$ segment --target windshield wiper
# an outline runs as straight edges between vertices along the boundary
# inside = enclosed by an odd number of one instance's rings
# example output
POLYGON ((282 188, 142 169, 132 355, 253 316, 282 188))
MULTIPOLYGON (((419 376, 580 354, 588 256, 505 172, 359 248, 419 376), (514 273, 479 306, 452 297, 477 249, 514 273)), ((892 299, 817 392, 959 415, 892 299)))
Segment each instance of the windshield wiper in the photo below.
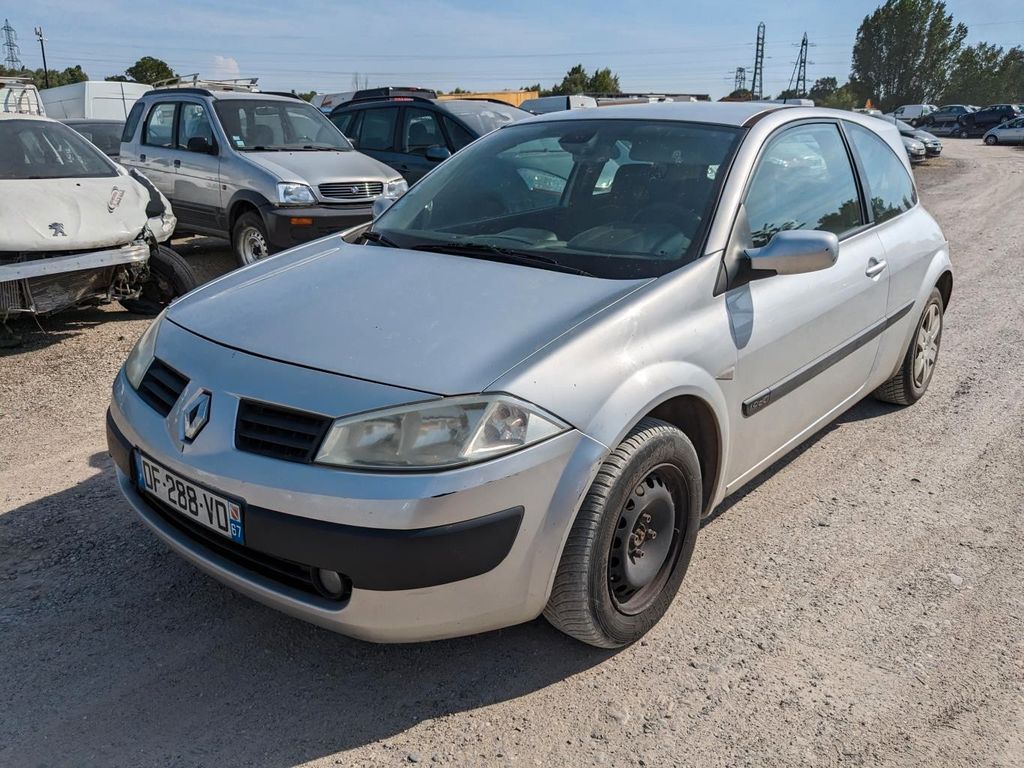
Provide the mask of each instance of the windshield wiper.
POLYGON ((553 258, 527 251, 516 250, 488 244, 458 241, 443 243, 431 243, 414 246, 411 250, 445 253, 506 263, 545 268, 566 273, 592 277, 593 274, 584 270, 559 263, 553 258))
POLYGON ((373 230, 368 230, 360 236, 365 240, 366 240, 380 244, 389 247, 400 247, 394 242, 381 233, 373 230))

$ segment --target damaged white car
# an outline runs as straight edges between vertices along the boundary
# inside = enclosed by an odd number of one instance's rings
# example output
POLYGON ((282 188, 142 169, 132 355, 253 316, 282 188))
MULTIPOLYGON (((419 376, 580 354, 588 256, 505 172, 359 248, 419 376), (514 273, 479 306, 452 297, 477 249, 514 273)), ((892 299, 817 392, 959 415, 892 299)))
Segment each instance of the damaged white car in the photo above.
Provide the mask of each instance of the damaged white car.
POLYGON ((12 346, 19 340, 7 326, 8 320, 20 315, 45 315, 82 304, 118 301, 129 311, 154 315, 176 297, 194 288, 198 282, 186 261, 165 245, 177 223, 168 202, 144 176, 115 164, 82 136, 61 123, 36 114, 0 111, 0 346, 12 346))

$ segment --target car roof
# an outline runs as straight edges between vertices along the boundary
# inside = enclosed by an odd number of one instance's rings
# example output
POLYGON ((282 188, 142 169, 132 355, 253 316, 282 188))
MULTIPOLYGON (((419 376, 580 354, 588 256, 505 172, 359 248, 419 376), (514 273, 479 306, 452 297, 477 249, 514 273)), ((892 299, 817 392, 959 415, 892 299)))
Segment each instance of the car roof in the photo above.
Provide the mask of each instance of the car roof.
POLYGON ((88 118, 63 118, 58 121, 68 125, 93 124, 122 125, 127 121, 120 119, 88 118))
POLYGON ((235 91, 185 87, 179 87, 153 89, 139 98, 151 100, 155 97, 163 97, 176 95, 198 95, 210 97, 217 100, 262 100, 292 103, 300 102, 309 103, 302 99, 292 96, 284 96, 266 92, 258 91, 239 90, 235 91))
POLYGON ((799 107, 763 102, 660 102, 631 105, 622 105, 547 113, 530 118, 530 122, 581 119, 647 119, 707 123, 740 127, 749 123, 753 118, 783 109, 795 109, 799 107))

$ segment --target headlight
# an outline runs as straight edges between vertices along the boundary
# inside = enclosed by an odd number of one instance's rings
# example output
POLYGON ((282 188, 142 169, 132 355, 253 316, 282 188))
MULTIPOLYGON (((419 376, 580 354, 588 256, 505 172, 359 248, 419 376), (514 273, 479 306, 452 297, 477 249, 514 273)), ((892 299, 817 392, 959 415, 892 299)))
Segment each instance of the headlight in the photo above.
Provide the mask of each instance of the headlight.
POLYGON ((340 419, 334 422, 316 458, 318 463, 362 469, 419 469, 455 467, 503 455, 544 440, 567 430, 569 426, 535 407, 507 395, 474 395, 446 398, 435 401, 396 407, 340 419))
POLYGON ((316 199, 310 187, 304 184, 296 183, 280 183, 277 185, 278 195, 278 202, 283 205, 292 205, 315 204, 316 199))
POLYGON ((155 319, 139 339, 129 355, 124 365, 125 374, 134 389, 138 389, 146 372, 154 358, 156 344, 160 326, 166 312, 164 309, 155 319))
POLYGON ((391 199, 399 199, 408 189, 408 184, 404 178, 401 178, 387 182, 384 187, 383 197, 391 199))

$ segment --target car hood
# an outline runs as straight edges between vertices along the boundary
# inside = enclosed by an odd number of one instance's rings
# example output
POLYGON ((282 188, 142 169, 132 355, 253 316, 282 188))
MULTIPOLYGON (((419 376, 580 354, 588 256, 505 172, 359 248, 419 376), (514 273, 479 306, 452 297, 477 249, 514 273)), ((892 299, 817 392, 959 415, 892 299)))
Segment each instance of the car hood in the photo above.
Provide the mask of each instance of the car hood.
POLYGON ((76 250, 114 246, 132 242, 147 224, 146 206, 149 201, 149 192, 128 175, 94 178, 0 180, 0 251, 33 251, 76 250))
POLYGON ((251 151, 241 152, 242 156, 274 176, 281 182, 295 182, 309 184, 314 188, 323 182, 357 180, 390 180, 398 177, 399 173, 386 165, 355 150, 349 151, 275 151, 269 152, 251 151))
POLYGON ((935 143, 939 142, 938 138, 934 135, 926 131, 915 131, 914 138, 923 143, 935 143))
POLYGON ((291 250, 208 284, 173 305, 167 318, 187 330, 228 347, 280 361, 433 394, 463 394, 483 391, 496 378, 565 332, 650 281, 607 280, 451 255, 346 243, 334 236, 291 250))

